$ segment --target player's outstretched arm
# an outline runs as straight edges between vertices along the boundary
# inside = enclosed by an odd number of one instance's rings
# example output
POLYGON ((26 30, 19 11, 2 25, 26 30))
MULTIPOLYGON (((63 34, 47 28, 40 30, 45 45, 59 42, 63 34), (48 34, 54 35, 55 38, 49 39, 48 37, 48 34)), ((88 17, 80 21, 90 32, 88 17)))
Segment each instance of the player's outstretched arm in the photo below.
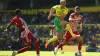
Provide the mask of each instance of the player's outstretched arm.
POLYGON ((83 16, 81 20, 80 18, 80 29, 83 30, 83 24, 84 26, 83 21, 83 16))
POLYGON ((4 31, 7 31, 11 25, 11 23, 10 23, 4 31))
POLYGON ((51 8, 50 11, 49 15, 48 16, 48 20, 52 19, 51 18, 51 16, 55 16, 57 14, 54 14, 54 12, 55 8, 51 8))

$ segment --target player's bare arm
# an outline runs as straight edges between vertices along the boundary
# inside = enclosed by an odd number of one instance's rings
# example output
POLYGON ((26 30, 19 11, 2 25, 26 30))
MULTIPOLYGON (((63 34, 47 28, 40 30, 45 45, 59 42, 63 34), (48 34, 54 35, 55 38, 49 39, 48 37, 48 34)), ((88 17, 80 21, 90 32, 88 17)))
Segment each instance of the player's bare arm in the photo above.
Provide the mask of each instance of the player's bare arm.
POLYGON ((69 19, 71 21, 79 21, 79 19, 74 19, 72 15, 71 15, 69 19))
POLYGON ((62 20, 64 20, 64 19, 66 15, 62 14, 64 15, 58 16, 54 13, 55 9, 56 8, 51 8, 48 18, 49 21, 52 15, 53 16, 54 16, 62 20))
POLYGON ((70 19, 70 21, 78 21, 80 19, 70 19))
POLYGON ((7 27, 4 31, 7 31, 10 27, 12 24, 10 22, 9 25, 7 27))
POLYGON ((51 8, 48 18, 49 21, 51 17, 52 16, 56 16, 56 14, 54 14, 54 10, 56 9, 52 8, 51 8))
POLYGON ((83 30, 83 24, 84 26, 83 21, 83 19, 82 21, 83 17, 82 16, 82 20, 81 18, 80 21, 80 29, 83 30))

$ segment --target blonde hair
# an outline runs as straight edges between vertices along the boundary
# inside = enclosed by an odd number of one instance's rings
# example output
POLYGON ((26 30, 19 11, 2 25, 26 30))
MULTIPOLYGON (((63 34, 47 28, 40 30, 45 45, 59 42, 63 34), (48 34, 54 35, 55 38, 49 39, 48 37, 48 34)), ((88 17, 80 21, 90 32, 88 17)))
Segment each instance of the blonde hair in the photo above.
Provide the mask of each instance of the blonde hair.
POLYGON ((67 0, 60 0, 60 4, 61 3, 65 1, 67 0))

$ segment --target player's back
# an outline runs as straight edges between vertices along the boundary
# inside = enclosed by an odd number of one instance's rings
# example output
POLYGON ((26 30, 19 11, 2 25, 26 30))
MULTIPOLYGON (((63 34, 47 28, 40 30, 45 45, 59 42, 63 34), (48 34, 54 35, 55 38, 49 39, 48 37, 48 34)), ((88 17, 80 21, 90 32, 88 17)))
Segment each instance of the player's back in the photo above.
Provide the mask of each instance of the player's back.
POLYGON ((16 26, 22 30, 26 28, 28 29, 28 27, 26 23, 21 17, 17 16, 16 16, 11 20, 11 24, 15 24, 16 26))

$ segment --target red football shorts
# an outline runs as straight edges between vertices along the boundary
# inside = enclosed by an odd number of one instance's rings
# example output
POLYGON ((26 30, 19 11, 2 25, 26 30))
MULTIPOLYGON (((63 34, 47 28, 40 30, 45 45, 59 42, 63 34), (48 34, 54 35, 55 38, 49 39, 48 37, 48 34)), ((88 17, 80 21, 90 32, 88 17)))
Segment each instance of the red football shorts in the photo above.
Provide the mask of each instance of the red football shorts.
POLYGON ((23 39, 23 40, 26 45, 30 45, 32 40, 34 36, 30 31, 25 38, 24 36, 23 39))
MULTIPOLYGON (((72 36, 69 31, 67 31, 65 37, 64 41, 65 39, 65 41, 69 41, 70 38, 72 38, 72 36)), ((72 32, 78 36, 80 36, 80 35, 78 31, 74 31, 76 32, 72 32)))

